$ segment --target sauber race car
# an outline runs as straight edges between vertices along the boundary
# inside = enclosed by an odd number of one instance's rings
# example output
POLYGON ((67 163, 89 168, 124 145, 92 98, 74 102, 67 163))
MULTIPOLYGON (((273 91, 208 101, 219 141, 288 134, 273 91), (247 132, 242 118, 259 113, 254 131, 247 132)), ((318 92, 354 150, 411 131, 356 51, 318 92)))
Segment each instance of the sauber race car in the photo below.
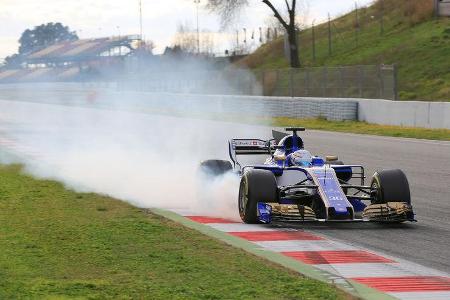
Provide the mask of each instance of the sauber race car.
POLYGON ((244 223, 269 223, 273 221, 363 221, 394 222, 415 221, 411 201, 409 185, 405 174, 399 169, 378 171, 374 174, 370 186, 365 185, 365 173, 363 165, 346 165, 335 156, 320 157, 311 155, 304 147, 303 139, 297 133, 306 130, 303 128, 286 128, 287 133, 272 131, 274 138, 269 140, 255 139, 233 139, 229 141, 229 153, 231 161, 217 160, 208 160, 201 163, 201 170, 206 174, 217 176, 232 171, 241 177, 238 200, 239 213, 244 223), (244 165, 239 162, 238 157, 244 155, 264 155, 268 156, 263 164, 244 165))

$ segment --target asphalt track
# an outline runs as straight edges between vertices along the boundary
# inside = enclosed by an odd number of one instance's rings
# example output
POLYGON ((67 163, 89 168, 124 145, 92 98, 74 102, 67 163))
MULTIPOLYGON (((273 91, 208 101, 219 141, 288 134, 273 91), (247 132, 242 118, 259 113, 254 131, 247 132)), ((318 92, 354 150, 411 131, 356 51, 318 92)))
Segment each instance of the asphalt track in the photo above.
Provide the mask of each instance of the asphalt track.
POLYGON ((449 273, 450 273, 450 142, 444 142, 337 133, 318 131, 309 131, 304 134, 305 147, 318 155, 335 154, 347 164, 363 164, 366 168, 367 178, 377 170, 395 168, 400 168, 406 173, 411 187, 412 201, 418 222, 398 225, 386 225, 371 223, 360 223, 302 224, 297 226, 317 232, 330 237, 352 243, 397 257, 402 258, 449 273))
MULTIPOLYGON (((376 170, 382 169, 397 168, 404 170, 410 182, 412 198, 418 223, 411 224, 389 225, 366 223, 356 223, 304 224, 290 225, 310 230, 334 239, 357 245, 396 257, 408 260, 439 270, 450 273, 450 142, 445 142, 383 137, 315 131, 308 131, 303 134, 306 148, 316 155, 338 155, 340 159, 349 164, 363 164, 366 168, 366 173, 368 177, 376 170)), ((226 140, 231 137, 268 137, 271 128, 259 126, 252 126, 208 121, 207 126, 214 130, 224 133, 208 140, 211 146, 211 152, 220 151, 219 157, 224 155, 226 146, 226 140)), ((154 119, 159 117, 154 116, 143 122, 147 122, 148 126, 152 126, 154 119)), ((23 125, 19 130, 27 132, 23 125)), ((188 120, 182 121, 177 121, 187 124, 188 120)), ((64 108, 68 110, 77 108, 64 108)))

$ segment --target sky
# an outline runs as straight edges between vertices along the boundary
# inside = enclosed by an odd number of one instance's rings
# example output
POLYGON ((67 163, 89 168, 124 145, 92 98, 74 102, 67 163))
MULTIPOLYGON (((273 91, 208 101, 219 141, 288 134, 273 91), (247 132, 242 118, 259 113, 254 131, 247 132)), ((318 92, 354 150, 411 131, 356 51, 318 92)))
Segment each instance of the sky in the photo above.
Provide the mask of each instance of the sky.
MULTIPOLYGON (((130 34, 139 34, 139 0, 37 0, 0 0, 0 61, 5 57, 17 52, 18 45, 17 41, 24 30, 47 22, 60 22, 77 32, 80 38, 89 38, 130 34)), ((196 6, 193 0, 142 0, 143 35, 145 39, 153 41, 156 46, 155 53, 162 52, 166 46, 171 45, 179 23, 189 24, 194 29, 196 25, 196 6)), ((220 28, 219 18, 202 7, 206 0, 201 0, 198 13, 200 32, 205 30, 221 33, 216 35, 215 51, 219 53, 228 48, 234 42, 237 29, 243 41, 243 28, 247 29, 248 39, 254 29, 257 33, 259 27, 266 27, 270 22, 271 11, 260 0, 249 0, 250 4, 240 15, 234 24, 225 29, 220 28)), ((362 6, 370 4, 373 0, 298 0, 299 4, 304 1, 308 12, 305 17, 308 23, 316 19, 316 23, 326 19, 329 12, 333 17, 349 11, 355 6, 355 2, 362 6)), ((283 7, 285 1, 279 0, 273 0, 277 7, 283 7)))

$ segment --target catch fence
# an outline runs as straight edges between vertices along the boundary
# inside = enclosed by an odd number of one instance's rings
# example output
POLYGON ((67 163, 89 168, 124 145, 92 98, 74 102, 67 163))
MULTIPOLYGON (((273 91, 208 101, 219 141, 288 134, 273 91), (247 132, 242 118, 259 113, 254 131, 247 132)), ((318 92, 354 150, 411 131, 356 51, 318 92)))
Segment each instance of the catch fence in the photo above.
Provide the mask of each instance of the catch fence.
POLYGON ((268 96, 314 97, 338 98, 364 98, 397 99, 397 71, 395 65, 370 65, 364 66, 360 66, 319 67, 295 69, 264 70, 257 73, 257 77, 261 83, 263 90, 263 95, 268 96))
POLYGON ((344 98, 364 98, 397 99, 397 73, 395 65, 363 66, 321 67, 292 69, 259 70, 253 71, 237 69, 189 72, 162 72, 142 74, 138 77, 132 78, 128 76, 126 81, 121 81, 117 84, 122 89, 156 92, 199 94, 248 95, 303 97, 344 98))

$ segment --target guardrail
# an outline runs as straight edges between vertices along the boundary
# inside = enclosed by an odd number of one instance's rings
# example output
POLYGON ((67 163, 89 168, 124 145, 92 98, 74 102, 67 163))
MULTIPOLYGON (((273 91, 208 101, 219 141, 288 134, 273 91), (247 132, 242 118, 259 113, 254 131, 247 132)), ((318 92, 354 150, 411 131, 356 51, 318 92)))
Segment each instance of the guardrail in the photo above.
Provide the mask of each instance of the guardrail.
POLYGON ((137 92, 140 96, 148 100, 151 105, 182 111, 201 109, 203 113, 218 112, 256 116, 268 116, 275 117, 279 116, 297 118, 313 118, 320 117, 330 120, 357 120, 375 124, 430 128, 443 128, 450 129, 450 102, 395 101, 376 99, 315 98, 285 97, 253 96, 223 95, 164 94, 158 93, 147 93, 137 92))
POLYGON ((183 93, 160 93, 136 91, 117 91, 113 86, 100 83, 86 85, 77 83, 67 84, 57 84, 12 85, 3 85, 0 89, 0 95, 15 95, 14 90, 22 100, 69 103, 68 99, 77 103, 91 106, 96 105, 112 105, 125 108, 134 107, 141 109, 148 108, 158 110, 212 114, 217 113, 227 115, 242 116, 271 117, 282 116, 296 118, 313 118, 320 117, 330 120, 357 120, 375 124, 430 128, 443 128, 450 129, 450 102, 395 101, 376 99, 322 98, 222 95, 211 95, 183 93), (99 97, 103 97, 102 101, 95 101, 99 97), (102 91, 94 95, 92 91, 102 91))
POLYGON ((164 109, 179 112, 221 113, 231 115, 237 115, 259 117, 279 117, 302 118, 316 118, 320 117, 329 120, 339 121, 348 120, 356 120, 358 115, 358 102, 341 99, 325 99, 278 97, 254 96, 220 95, 168 94, 152 93, 135 93, 146 100, 146 104, 158 109, 164 109))

